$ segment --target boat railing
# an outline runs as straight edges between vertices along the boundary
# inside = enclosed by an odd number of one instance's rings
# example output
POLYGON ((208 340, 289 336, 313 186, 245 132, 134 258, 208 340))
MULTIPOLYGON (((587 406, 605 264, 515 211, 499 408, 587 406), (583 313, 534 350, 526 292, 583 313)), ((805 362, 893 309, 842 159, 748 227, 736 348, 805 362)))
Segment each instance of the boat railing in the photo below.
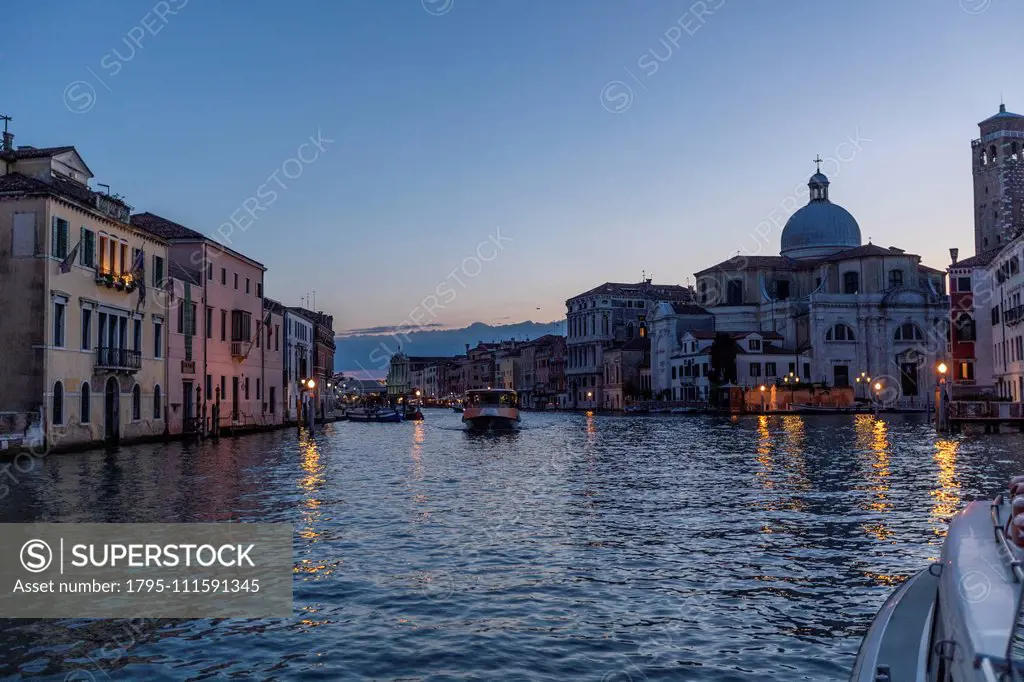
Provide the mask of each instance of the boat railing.
MULTIPOLYGON (((982 658, 987 658, 991 665, 1009 676, 1010 681, 1024 680, 1024 659, 1014 656, 1014 646, 1021 634, 1021 623, 1024 606, 1024 589, 1018 589, 1018 593, 1014 615, 1003 659, 981 655, 976 656, 975 667, 979 666, 982 658)), ((1001 519, 1001 510, 1004 504, 1004 494, 999 494, 991 504, 990 510, 994 533, 1001 555, 1009 559, 1009 567, 1015 583, 1024 586, 1024 566, 1013 547, 1008 534, 1010 525, 1013 521, 1013 513, 1009 513, 1005 524, 1001 519)))

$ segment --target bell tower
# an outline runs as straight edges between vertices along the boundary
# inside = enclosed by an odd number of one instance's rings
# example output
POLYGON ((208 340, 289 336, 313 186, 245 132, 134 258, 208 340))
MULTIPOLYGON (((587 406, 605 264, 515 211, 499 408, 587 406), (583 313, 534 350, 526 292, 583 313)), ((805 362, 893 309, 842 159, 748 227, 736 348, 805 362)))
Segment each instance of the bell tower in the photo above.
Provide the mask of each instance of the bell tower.
POLYGON ((979 123, 980 137, 971 142, 974 192, 975 255, 1000 247, 1024 232, 1024 116, 1006 111, 1005 105, 1001 103, 998 113, 979 123))

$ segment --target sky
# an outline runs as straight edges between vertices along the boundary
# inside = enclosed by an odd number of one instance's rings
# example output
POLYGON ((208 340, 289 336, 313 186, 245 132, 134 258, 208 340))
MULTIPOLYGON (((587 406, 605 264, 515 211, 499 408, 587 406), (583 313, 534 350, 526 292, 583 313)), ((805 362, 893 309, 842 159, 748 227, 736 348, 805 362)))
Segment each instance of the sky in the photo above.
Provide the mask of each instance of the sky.
POLYGON ((151 211, 210 235, 268 266, 266 294, 294 306, 315 290, 315 306, 334 314, 338 331, 414 323, 455 327, 474 322, 552 321, 564 316, 566 299, 606 281, 639 281, 644 272, 658 283, 692 284, 693 274, 738 252, 777 255, 784 218, 806 201, 806 183, 818 154, 831 181, 830 198, 857 217, 864 240, 920 254, 934 268, 949 265, 949 247, 973 254, 971 140, 1003 99, 1009 110, 1023 113, 1024 4, 1016 0, 793 0, 783 3, 734 0, 631 2, 624 0, 162 0, 98 0, 88 3, 12 0, 3 6, 8 38, 0 43, 0 112, 10 115, 16 145, 75 145, 97 177, 139 211, 151 211))

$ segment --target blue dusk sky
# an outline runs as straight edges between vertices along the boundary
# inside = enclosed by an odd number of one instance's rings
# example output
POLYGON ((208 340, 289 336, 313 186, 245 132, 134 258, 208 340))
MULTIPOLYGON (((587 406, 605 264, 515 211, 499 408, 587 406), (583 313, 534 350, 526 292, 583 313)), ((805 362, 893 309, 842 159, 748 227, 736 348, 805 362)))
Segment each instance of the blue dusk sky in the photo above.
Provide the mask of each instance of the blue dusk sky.
POLYGON ((918 253, 933 267, 947 266, 949 246, 973 254, 970 141, 1003 97, 1009 110, 1023 112, 1024 3, 1017 0, 815 0, 767 1, 487 0, 115 0, 76 2, 9 0, 3 10, 7 38, 0 43, 0 112, 10 114, 17 145, 75 145, 102 182, 140 211, 152 211, 211 235, 234 217, 230 245, 267 265, 267 294, 291 305, 315 289, 317 307, 334 313, 338 330, 394 325, 410 317, 443 326, 561 318, 565 299, 605 281, 638 281, 645 270, 658 282, 685 284, 699 270, 738 252, 777 254, 783 221, 804 198, 816 154, 832 179, 831 198, 856 216, 865 240, 918 253))

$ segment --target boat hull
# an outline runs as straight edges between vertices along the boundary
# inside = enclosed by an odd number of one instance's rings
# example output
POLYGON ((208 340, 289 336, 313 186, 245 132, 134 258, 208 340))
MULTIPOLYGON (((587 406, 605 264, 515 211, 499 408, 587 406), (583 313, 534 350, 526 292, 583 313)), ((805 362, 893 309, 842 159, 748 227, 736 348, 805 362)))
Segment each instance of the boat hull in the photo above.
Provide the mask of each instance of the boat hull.
POLYGON ((465 408, 462 419, 463 423, 471 430, 509 430, 518 428, 520 423, 519 409, 504 407, 478 407, 476 408, 465 408))
POLYGON ((355 410, 349 412, 347 416, 349 421, 362 422, 373 422, 394 423, 402 421, 402 414, 392 410, 374 411, 363 411, 355 410))

